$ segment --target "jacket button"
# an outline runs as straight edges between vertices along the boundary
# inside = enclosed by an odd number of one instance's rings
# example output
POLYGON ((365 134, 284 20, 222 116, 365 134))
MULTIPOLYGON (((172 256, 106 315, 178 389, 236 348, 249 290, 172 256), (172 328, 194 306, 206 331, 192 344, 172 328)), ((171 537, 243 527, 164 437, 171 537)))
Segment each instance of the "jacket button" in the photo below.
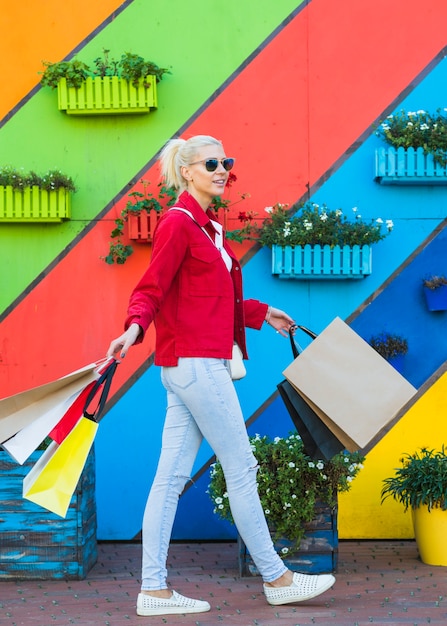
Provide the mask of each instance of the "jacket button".
POLYGON ((236 271, 239 271, 240 268, 237 266, 235 268, 236 271))

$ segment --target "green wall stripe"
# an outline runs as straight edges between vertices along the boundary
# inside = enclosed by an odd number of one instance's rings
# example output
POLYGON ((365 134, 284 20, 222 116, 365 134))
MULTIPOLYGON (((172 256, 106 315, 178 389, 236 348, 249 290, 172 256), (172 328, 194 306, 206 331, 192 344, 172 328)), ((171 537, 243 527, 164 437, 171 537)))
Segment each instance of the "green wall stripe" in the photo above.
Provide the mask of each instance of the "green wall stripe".
MULTIPOLYGON (((7 279, 2 282, 0 311, 12 303, 20 294, 72 241, 76 239, 113 199, 125 191, 137 172, 143 170, 165 142, 181 128, 221 90, 224 83, 252 54, 267 44, 272 32, 290 19, 302 3, 291 0, 281 0, 263 9, 261 20, 259 3, 254 0, 211 7, 192 20, 191 5, 178 0, 173 0, 167 9, 164 0, 154 0, 148 7, 146 2, 135 0, 123 12, 86 45, 78 57, 89 62, 107 48, 118 56, 124 50, 135 51, 161 65, 171 65, 174 73, 159 84, 159 110, 147 116, 132 116, 95 119, 74 119, 56 110, 56 94, 47 88, 39 90, 0 130, 0 162, 40 171, 56 167, 74 176, 79 187, 73 203, 73 220, 58 226, 14 225, 0 225, 0 252, 7 279)), ((98 257, 107 250, 98 248, 98 257)))

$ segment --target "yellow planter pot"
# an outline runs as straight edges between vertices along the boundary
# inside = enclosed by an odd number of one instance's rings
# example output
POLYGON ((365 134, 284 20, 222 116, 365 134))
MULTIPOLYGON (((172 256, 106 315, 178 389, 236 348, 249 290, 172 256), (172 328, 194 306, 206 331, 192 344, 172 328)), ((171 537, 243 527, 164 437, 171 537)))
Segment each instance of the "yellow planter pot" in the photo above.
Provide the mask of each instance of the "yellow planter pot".
POLYGON ((59 222, 71 218, 71 193, 63 188, 52 191, 43 190, 36 186, 30 187, 26 187, 22 190, 13 189, 13 186, 0 186, 0 222, 59 222))
POLYGON ((148 76, 144 79, 140 79, 139 84, 136 88, 130 81, 114 76, 104 77, 87 78, 79 88, 67 87, 66 78, 59 79, 58 88, 58 108, 70 115, 92 115, 129 114, 148 113, 157 106, 156 76, 148 76))
POLYGON ((412 514, 415 537, 421 560, 425 563, 431 565, 447 566, 447 511, 440 508, 432 508, 429 512, 427 506, 422 506, 412 510, 412 514))

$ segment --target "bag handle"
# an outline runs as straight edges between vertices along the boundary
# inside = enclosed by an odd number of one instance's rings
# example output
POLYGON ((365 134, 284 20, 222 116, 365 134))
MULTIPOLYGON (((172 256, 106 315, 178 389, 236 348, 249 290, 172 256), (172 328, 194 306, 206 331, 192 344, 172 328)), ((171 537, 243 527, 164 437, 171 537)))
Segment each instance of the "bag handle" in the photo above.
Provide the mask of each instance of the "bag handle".
POLYGON ((317 334, 305 327, 301 325, 295 325, 290 328, 289 332, 289 336, 292 352, 295 359, 300 355, 300 350, 296 343, 294 339, 294 332, 297 328, 301 330, 308 335, 313 339, 317 338, 317 334))
POLYGON ((111 363, 106 367, 90 391, 85 402, 83 413, 84 417, 94 421, 98 422, 104 408, 110 389, 112 379, 118 364, 117 360, 113 359, 111 363), (93 412, 88 412, 87 409, 97 393, 101 386, 103 386, 103 388, 96 407, 93 412))

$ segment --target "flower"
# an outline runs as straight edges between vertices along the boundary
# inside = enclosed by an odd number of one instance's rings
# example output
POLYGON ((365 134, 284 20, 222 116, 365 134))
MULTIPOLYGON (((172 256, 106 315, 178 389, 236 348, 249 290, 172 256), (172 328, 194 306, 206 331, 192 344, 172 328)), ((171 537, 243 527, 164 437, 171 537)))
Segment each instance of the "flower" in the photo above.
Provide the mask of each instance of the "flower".
POLYGON ((19 170, 10 166, 0 167, 0 186, 11 186, 16 190, 22 190, 26 187, 31 187, 36 186, 44 190, 53 191, 64 187, 67 191, 75 192, 76 188, 72 178, 64 174, 59 170, 54 169, 40 175, 33 171, 25 172, 23 168, 19 170))
POLYGON ((294 213, 293 207, 289 212, 288 205, 277 203, 269 214, 257 228, 256 235, 262 245, 270 247, 275 244, 281 246, 292 246, 319 245, 339 246, 368 245, 380 241, 386 237, 393 227, 392 221, 387 219, 385 230, 383 228, 383 222, 381 218, 367 222, 363 221, 356 206, 352 209, 353 215, 353 220, 348 220, 341 209, 330 210, 325 204, 321 205, 314 202, 308 202, 297 208, 294 213))
MULTIPOLYGON (((298 433, 292 431, 287 438, 277 437, 273 440, 258 434, 250 438, 250 443, 259 464, 257 479, 262 508, 275 539, 285 538, 292 542, 294 548, 298 548, 304 532, 303 524, 312 520, 315 515, 315 506, 318 499, 332 506, 336 506, 337 492, 349 490, 352 481, 363 466, 364 457, 357 453, 341 452, 328 461, 318 460, 314 462, 305 454, 302 441, 298 433)), ((233 521, 228 499, 221 501, 226 489, 225 479, 220 463, 216 462, 211 469, 208 493, 214 506, 214 512, 222 519, 233 521)))
POLYGON ((356 206, 352 209, 353 215, 353 220, 349 220, 343 213, 341 209, 331 210, 324 204, 320 205, 311 201, 289 210, 289 205, 278 203, 272 208, 267 207, 268 216, 259 224, 253 223, 238 232, 244 238, 255 239, 265 246, 271 247, 272 245, 287 246, 322 245, 339 246, 369 245, 377 242, 385 238, 393 228, 392 220, 386 220, 385 229, 381 218, 367 222, 363 221, 356 206))
POLYGON ((408 351, 408 344, 407 340, 399 335, 382 332, 383 333, 370 337, 369 343, 383 358, 388 359, 392 358, 396 356, 406 354, 408 351))
POLYGON ((439 109, 433 114, 427 112, 423 110, 405 112, 404 110, 388 116, 380 125, 376 131, 376 135, 395 148, 402 147, 406 149, 410 147, 416 148, 421 147, 427 153, 433 154, 435 160, 443 165, 447 165, 447 108, 439 109))

